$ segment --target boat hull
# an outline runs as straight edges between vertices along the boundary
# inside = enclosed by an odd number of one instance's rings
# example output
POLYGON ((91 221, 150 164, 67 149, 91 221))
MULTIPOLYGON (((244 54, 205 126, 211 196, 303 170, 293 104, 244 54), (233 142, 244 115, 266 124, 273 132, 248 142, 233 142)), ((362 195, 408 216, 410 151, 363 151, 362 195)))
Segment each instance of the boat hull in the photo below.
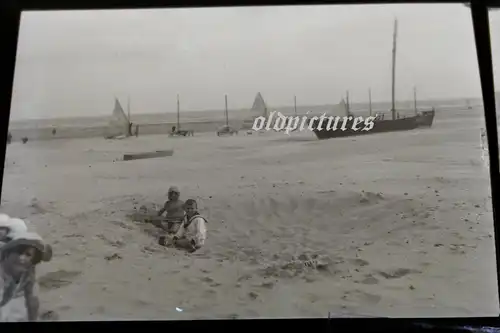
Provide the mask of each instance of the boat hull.
MULTIPOLYGON (((371 130, 367 131, 358 130, 356 131, 352 129, 352 125, 353 121, 348 122, 346 126, 345 132, 340 129, 333 130, 333 129, 328 130, 324 128, 322 130, 314 129, 313 131, 318 139, 322 140, 327 139, 343 137, 355 136, 379 133, 391 132, 398 131, 404 131, 416 129, 418 126, 418 121, 417 123, 418 116, 404 118, 393 120, 375 120, 373 128, 371 130)), ((316 127, 318 121, 312 121, 316 127)))
POLYGON ((431 127, 433 123, 433 120, 435 115, 435 111, 433 110, 429 111, 424 111, 420 112, 417 118, 418 127, 431 127))

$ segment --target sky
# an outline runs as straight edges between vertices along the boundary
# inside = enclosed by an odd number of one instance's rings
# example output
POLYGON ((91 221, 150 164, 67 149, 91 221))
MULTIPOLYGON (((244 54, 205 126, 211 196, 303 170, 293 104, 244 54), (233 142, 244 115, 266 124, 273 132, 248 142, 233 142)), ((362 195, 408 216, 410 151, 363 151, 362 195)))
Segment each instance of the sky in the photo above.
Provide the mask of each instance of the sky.
MULTIPOLYGON (((348 89, 351 102, 366 102, 370 87, 373 101, 389 101, 391 97, 391 56, 394 19, 398 19, 396 98, 400 100, 412 100, 415 85, 420 99, 481 97, 481 92, 470 9, 460 4, 399 4, 385 5, 248 7, 137 10, 25 12, 21 20, 11 114, 11 120, 110 115, 114 106, 114 97, 118 97, 124 107, 129 97, 132 114, 176 112, 176 95, 180 94, 181 110, 224 109, 224 94, 228 94, 228 108, 250 108, 257 92, 261 92, 267 104, 272 106, 293 105, 294 94, 299 105, 316 105, 337 103, 348 89)), ((500 11, 491 14, 491 25, 499 31, 496 36, 492 31, 494 53, 500 56, 500 11)))

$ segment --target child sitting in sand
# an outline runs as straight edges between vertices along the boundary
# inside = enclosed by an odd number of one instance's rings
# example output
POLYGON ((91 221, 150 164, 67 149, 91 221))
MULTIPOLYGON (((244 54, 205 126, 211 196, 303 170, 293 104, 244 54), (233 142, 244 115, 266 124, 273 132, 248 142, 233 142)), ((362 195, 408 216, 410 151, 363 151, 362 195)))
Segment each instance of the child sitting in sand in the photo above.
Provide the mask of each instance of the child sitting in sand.
POLYGON ((166 221, 167 225, 166 229, 167 233, 175 234, 183 221, 185 215, 184 208, 184 202, 181 200, 179 200, 180 194, 180 190, 175 186, 171 186, 168 191, 168 199, 165 203, 163 208, 158 212, 158 216, 161 216, 166 210, 166 221))
POLYGON ((14 234, 12 239, 1 248, 0 255, 0 322, 36 321, 38 319, 39 303, 37 292, 37 285, 34 273, 35 266, 39 264, 45 256, 44 253, 46 248, 41 237, 37 233, 21 232, 14 234))
MULTIPOLYGON (((200 215, 197 209, 197 202, 193 199, 188 199, 185 204, 184 207, 186 214, 185 218, 179 229, 173 238, 172 243, 175 247, 187 250, 193 252, 199 249, 204 245, 206 238, 206 225, 207 221, 204 217, 200 215)), ((166 245, 166 237, 161 237, 159 243, 164 246, 166 245)))

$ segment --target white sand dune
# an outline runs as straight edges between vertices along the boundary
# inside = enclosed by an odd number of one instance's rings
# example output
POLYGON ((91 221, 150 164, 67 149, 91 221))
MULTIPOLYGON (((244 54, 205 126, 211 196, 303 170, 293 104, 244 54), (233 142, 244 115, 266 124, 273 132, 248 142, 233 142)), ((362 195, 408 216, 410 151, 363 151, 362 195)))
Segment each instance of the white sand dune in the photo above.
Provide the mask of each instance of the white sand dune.
POLYGON ((150 136, 114 141, 99 139, 14 143, 8 146, 2 201, 2 212, 25 218, 54 246, 54 260, 39 267, 43 309, 54 311, 64 320, 240 318, 245 317, 303 317, 335 315, 400 316, 481 316, 499 314, 488 170, 482 165, 479 135, 483 120, 458 114, 455 118, 437 118, 434 128, 353 138, 316 141, 311 133, 296 133, 289 137, 282 133, 220 138, 211 133, 189 138, 150 136), (154 227, 130 221, 127 216, 142 205, 152 207, 163 204, 169 185, 180 186, 182 199, 196 198, 209 221, 207 246, 192 255, 157 245, 154 227), (119 160, 123 153, 175 149, 172 157, 124 162, 119 160))

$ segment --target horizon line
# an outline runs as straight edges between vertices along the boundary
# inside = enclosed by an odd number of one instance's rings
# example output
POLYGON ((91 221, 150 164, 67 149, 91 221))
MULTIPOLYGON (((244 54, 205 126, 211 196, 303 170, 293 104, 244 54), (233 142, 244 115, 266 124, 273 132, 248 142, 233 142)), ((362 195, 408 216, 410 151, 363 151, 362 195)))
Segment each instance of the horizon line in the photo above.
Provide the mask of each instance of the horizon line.
MULTIPOLYGON (((110 108, 110 114, 90 115, 62 116, 39 118, 26 118, 10 119, 9 123, 28 121, 62 120, 71 119, 85 119, 102 118, 110 116, 113 108, 110 108)), ((475 100, 479 99, 482 101, 482 97, 458 97, 456 98, 432 98, 419 100, 420 104, 423 102, 427 102, 469 100, 475 100)), ((176 110, 172 111, 151 113, 136 113, 135 116, 156 116, 166 114, 177 114, 176 110)), ((188 109, 181 111, 181 115, 184 112, 207 112, 222 111, 225 109, 188 109)), ((336 103, 334 104, 308 104, 296 105, 296 108, 330 106, 335 106, 340 104, 336 103)), ((253 109, 251 108, 228 108, 228 111, 235 112, 251 111, 253 109)), ((294 108, 294 104, 290 105, 284 105, 269 107, 268 105, 267 109, 294 108)), ((351 102, 350 105, 362 104, 363 105, 369 104, 369 101, 364 101, 362 102, 351 102)), ((372 104, 391 103, 388 99, 387 101, 372 101, 372 104)), ((413 100, 396 100, 397 103, 404 103, 413 102, 413 100)), ((132 111, 132 117, 135 115, 132 111)))

